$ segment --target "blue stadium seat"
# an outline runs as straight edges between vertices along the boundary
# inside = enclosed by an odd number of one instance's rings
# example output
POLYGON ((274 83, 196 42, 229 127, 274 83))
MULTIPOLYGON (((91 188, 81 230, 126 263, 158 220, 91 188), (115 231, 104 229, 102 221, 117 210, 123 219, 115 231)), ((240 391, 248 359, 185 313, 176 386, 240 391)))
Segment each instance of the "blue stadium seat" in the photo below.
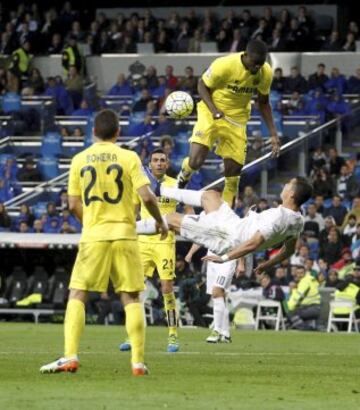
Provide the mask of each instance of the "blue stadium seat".
POLYGON ((43 137, 41 149, 41 154, 43 157, 56 156, 60 155, 62 150, 61 137, 60 133, 54 132, 49 132, 43 137))
POLYGON ((54 178, 58 176, 59 174, 58 160, 55 158, 51 156, 47 157, 44 157, 39 159, 38 166, 38 168, 42 176, 43 180, 49 180, 54 178))
POLYGON ((189 142, 186 140, 188 139, 176 139, 175 144, 175 154, 178 156, 187 156, 189 152, 189 142))
POLYGON ((36 219, 42 218, 41 217, 42 215, 47 212, 47 202, 40 202, 42 201, 38 202, 32 207, 32 212, 34 215, 36 219))
POLYGON ((19 94, 12 92, 7 92, 3 97, 2 104, 2 108, 5 114, 11 113, 12 112, 16 112, 20 111, 21 107, 21 97, 19 94))

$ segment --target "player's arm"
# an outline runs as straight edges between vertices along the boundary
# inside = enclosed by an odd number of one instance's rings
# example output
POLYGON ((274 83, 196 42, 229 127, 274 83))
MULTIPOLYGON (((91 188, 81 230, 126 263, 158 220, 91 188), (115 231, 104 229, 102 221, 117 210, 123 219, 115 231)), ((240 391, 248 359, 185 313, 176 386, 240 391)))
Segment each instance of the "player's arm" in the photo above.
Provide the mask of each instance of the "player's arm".
POLYGON ((137 189, 137 192, 141 199, 144 205, 147 209, 151 216, 154 218, 158 225, 158 228, 161 234, 161 239, 166 239, 169 229, 165 218, 163 218, 158 207, 157 200, 155 196, 148 185, 144 185, 137 189))
POLYGON ((272 111, 269 99, 269 94, 265 95, 258 92, 258 96, 259 110, 261 114, 262 118, 263 118, 270 133, 271 142, 272 146, 272 152, 273 156, 278 156, 280 152, 280 147, 281 145, 274 122, 273 118, 272 111))
POLYGON ((285 242, 280 251, 276 256, 267 261, 263 263, 259 264, 255 270, 255 274, 260 274, 280 263, 284 260, 288 258, 294 253, 296 245, 297 239, 298 238, 291 238, 285 242))
POLYGON ((189 263, 191 262, 193 255, 202 247, 199 245, 194 243, 191 247, 187 254, 186 253, 185 260, 188 264, 189 263))
POLYGON ((199 95, 204 102, 207 106, 212 114, 214 119, 219 119, 223 117, 224 113, 219 110, 218 110, 213 101, 211 95, 210 88, 206 86, 206 85, 202 78, 200 78, 198 82, 198 87, 197 87, 199 95))
POLYGON ((83 219, 83 208, 81 196, 76 196, 70 195, 68 196, 69 210, 70 212, 75 215, 78 220, 82 223, 83 219))
POLYGON ((254 252, 263 242, 264 244, 265 239, 262 234, 258 231, 249 240, 244 242, 240 245, 229 252, 221 256, 215 255, 207 255, 201 259, 203 260, 207 260, 218 263, 223 263, 231 260, 240 258, 248 254, 254 252))

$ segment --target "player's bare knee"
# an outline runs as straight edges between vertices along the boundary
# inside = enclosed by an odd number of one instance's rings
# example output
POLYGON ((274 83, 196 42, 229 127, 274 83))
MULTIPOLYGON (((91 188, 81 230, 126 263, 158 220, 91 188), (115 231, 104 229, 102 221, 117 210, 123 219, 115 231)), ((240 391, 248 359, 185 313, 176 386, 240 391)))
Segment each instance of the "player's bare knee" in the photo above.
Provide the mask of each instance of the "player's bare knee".
POLYGON ((220 298, 225 296, 225 292, 223 288, 217 287, 213 287, 212 292, 212 298, 220 298))
POLYGON ((83 290, 75 289, 70 289, 69 296, 69 300, 72 299, 76 299, 81 301, 84 303, 88 302, 87 301, 88 292, 83 290))
POLYGON ((189 160, 189 165, 193 170, 197 170, 200 169, 204 161, 205 160, 201 157, 190 157, 189 160))
POLYGON ((121 301, 124 306, 131 303, 138 303, 139 301, 139 292, 122 292, 121 291, 120 296, 121 301))

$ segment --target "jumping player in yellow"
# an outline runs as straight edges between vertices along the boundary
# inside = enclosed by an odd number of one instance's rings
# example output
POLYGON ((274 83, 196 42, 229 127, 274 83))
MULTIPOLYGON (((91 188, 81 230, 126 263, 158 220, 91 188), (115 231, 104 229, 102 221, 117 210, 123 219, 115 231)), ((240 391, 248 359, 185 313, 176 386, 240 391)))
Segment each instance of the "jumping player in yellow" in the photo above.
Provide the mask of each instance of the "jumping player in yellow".
POLYGON ((225 185, 223 193, 223 198, 231 207, 237 194, 241 171, 246 159, 247 138, 246 133, 246 125, 250 116, 252 96, 257 93, 260 111, 271 135, 272 151, 274 156, 279 155, 280 143, 273 120, 269 97, 273 74, 270 65, 266 62, 267 50, 266 44, 258 40, 251 40, 248 44, 245 52, 235 53, 216 59, 198 81, 198 90, 201 100, 197 105, 198 119, 194 127, 190 143, 190 156, 184 159, 181 170, 178 176, 178 187, 182 188, 187 184, 192 174, 202 166, 210 149, 216 144, 216 153, 223 158, 224 162, 225 185))
MULTIPOLYGON (((176 300, 173 289, 173 282, 175 278, 175 233, 170 231, 167 239, 162 241, 159 235, 140 235, 138 238, 141 258, 145 276, 152 277, 156 268, 161 281, 161 288, 163 296, 169 332, 167 351, 173 353, 179 351, 179 345, 177 331, 176 300)), ((149 170, 155 179, 164 186, 171 187, 176 187, 177 180, 166 175, 169 164, 168 158, 165 152, 160 148, 155 150, 150 154, 149 170)), ((161 214, 164 216, 175 212, 178 202, 174 200, 160 196, 158 202, 161 214)), ((140 212, 141 219, 148 219, 150 214, 137 194, 134 201, 138 212, 140 212)), ((121 351, 126 351, 131 349, 131 345, 128 340, 119 346, 121 351)))
POLYGON ((168 227, 160 213, 156 198, 149 187, 149 180, 143 171, 140 160, 136 153, 120 148, 115 144, 119 131, 118 116, 112 110, 104 110, 96 116, 94 124, 95 143, 74 157, 71 165, 68 190, 69 196, 69 208, 83 224, 83 229, 78 252, 69 284, 70 291, 64 323, 65 349, 63 357, 40 368, 41 373, 53 373, 65 371, 75 372, 79 364, 78 356, 79 344, 85 323, 85 305, 89 291, 106 292, 110 278, 125 307, 126 317, 126 329, 132 344, 132 373, 137 377, 148 373, 144 360, 144 351, 145 337, 143 309, 139 301, 139 292, 144 289, 144 280, 135 228, 135 214, 133 204, 133 192, 137 191, 149 213, 160 223, 160 235, 163 240, 167 237, 168 227))

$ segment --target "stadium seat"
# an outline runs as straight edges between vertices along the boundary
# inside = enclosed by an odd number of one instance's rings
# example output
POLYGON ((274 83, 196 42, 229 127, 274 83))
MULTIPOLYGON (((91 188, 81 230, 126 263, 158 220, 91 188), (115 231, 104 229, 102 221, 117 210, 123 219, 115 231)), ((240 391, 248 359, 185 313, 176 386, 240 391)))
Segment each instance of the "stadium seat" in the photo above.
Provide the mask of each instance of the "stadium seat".
POLYGON ((25 270, 20 266, 15 266, 13 270, 11 275, 8 277, 7 282, 6 288, 5 297, 9 302, 10 304, 14 304, 19 300, 24 297, 27 289, 27 276, 25 270))
POLYGON ((54 178, 58 176, 59 175, 59 171, 58 160, 55 158, 51 156, 45 156, 47 157, 40 158, 38 164, 38 168, 42 176, 42 179, 46 181, 54 178))
POLYGON ((277 331, 281 329, 285 331, 285 324, 283 315, 282 311, 282 307, 280 302, 271 300, 263 300, 258 303, 257 307, 255 327, 255 330, 259 330, 259 326, 261 321, 271 322, 275 322, 275 330, 277 331), (276 313, 270 313, 270 311, 276 310, 276 313), (265 308, 265 312, 261 311, 265 308))
POLYGON ((64 268, 56 268, 53 278, 52 292, 52 296, 51 300, 54 306, 55 307, 64 308, 67 298, 67 291, 69 280, 69 275, 64 268))
POLYGON ((217 53, 218 51, 217 43, 215 42, 201 42, 200 45, 200 52, 203 53, 217 53))
POLYGON ((46 294, 48 286, 48 277, 47 273, 43 267, 41 266, 36 266, 33 274, 28 280, 28 288, 27 295, 35 293, 41 294, 43 296, 46 294))
POLYGON ((356 332, 359 332, 357 321, 355 315, 355 306, 353 302, 349 301, 344 301, 336 300, 330 302, 330 308, 329 312, 328 321, 327 332, 331 332, 334 323, 348 323, 347 333, 351 333, 353 325, 356 332), (350 313, 347 317, 335 317, 334 312, 335 308, 344 308, 349 309, 350 313))
POLYGON ((2 109, 6 115, 12 112, 16 112, 20 111, 21 107, 21 97, 17 93, 9 92, 3 96, 2 105, 2 109))
POLYGON ((55 132, 48 132, 43 138, 41 148, 41 154, 43 157, 58 156, 60 155, 62 151, 61 136, 59 133, 55 132))

